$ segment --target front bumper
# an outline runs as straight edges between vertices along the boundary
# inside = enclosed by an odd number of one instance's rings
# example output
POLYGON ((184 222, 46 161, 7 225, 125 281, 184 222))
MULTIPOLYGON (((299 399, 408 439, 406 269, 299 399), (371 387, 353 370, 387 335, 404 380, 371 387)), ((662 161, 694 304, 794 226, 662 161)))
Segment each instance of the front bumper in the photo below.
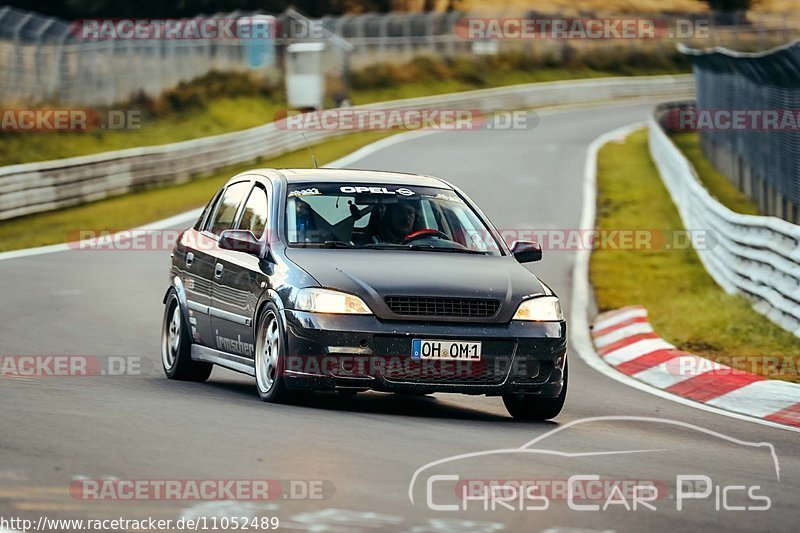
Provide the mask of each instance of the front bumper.
POLYGON ((285 372, 287 388, 310 390, 333 390, 340 389, 422 393, 445 392, 492 395, 513 394, 532 394, 547 398, 558 397, 564 385, 563 375, 566 353, 566 322, 544 323, 513 321, 507 324, 473 324, 442 322, 382 321, 372 316, 350 315, 329 315, 290 310, 284 310, 287 335, 287 358, 285 372), (411 357, 411 342, 416 338, 483 342, 481 362, 416 360, 411 357))

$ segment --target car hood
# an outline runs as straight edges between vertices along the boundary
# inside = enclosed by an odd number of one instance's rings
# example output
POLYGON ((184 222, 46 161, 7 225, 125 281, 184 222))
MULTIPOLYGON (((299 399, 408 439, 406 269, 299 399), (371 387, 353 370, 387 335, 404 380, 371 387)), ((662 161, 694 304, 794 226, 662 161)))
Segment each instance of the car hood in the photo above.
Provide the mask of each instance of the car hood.
MULTIPOLYGON (((286 256, 316 279, 321 286, 355 294, 361 297, 379 318, 394 319, 400 318, 391 312, 383 299, 387 296, 417 296, 467 298, 490 298, 502 301, 500 310, 490 322, 509 322, 522 298, 552 293, 536 277, 510 256, 489 256, 460 253, 378 250, 290 248, 286 250, 286 256)), ((473 321, 466 318, 458 321, 473 321)))

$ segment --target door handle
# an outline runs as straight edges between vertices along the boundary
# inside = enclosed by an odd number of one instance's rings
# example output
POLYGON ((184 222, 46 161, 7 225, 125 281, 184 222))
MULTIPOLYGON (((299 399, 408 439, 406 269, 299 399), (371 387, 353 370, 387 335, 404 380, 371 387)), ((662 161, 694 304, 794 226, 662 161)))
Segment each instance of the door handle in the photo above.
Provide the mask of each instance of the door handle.
POLYGON ((193 252, 188 252, 186 255, 185 260, 186 266, 189 267, 193 264, 194 256, 193 252))
POLYGON ((215 267, 215 278, 219 278, 222 276, 224 268, 223 264, 219 263, 217 263, 215 267))

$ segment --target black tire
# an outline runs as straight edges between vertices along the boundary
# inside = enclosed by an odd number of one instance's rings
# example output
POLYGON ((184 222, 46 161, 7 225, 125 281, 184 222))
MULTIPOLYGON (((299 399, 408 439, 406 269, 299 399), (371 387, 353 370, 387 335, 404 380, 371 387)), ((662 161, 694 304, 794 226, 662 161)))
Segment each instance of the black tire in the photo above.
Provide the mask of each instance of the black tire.
POLYGON ((168 379, 197 382, 205 382, 212 372, 213 364, 191 360, 191 347, 192 343, 187 324, 184 323, 184 317, 177 294, 173 291, 167 299, 162 327, 161 352, 162 366, 168 379))
POLYGON ((564 385, 562 390, 558 397, 554 398, 540 398, 534 395, 523 395, 511 394, 503 395, 503 401, 507 410, 512 417, 519 420, 538 421, 548 420, 554 418, 559 415, 564 405, 567 393, 568 377, 568 368, 565 361, 564 378, 564 385))
POLYGON ((259 316, 256 329, 256 349, 255 360, 256 388, 261 400, 266 402, 279 403, 287 402, 295 396, 286 388, 285 378, 286 354, 285 331, 279 310, 273 303, 269 302, 265 306, 259 316))

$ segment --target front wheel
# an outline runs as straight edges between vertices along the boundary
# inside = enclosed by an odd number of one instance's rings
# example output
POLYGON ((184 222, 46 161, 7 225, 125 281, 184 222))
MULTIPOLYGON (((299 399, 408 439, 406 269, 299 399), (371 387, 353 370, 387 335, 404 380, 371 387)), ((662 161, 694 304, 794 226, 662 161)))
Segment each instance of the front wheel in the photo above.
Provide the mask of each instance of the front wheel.
POLYGON ((564 376, 564 385, 561 392, 557 398, 540 398, 534 395, 527 395, 509 394, 503 395, 503 401, 509 414, 515 419, 526 420, 534 420, 541 421, 554 418, 559 415, 565 402, 567 392, 568 376, 568 371, 567 364, 565 361, 564 376))
POLYGON ((285 402, 289 399, 290 394, 285 385, 284 372, 286 362, 285 353, 284 332, 277 307, 273 303, 268 303, 259 317, 256 340, 255 373, 258 394, 262 401, 277 403, 285 402))
POLYGON ((206 381, 210 375, 213 368, 213 364, 191 360, 191 339, 188 333, 188 325, 184 323, 183 314, 177 294, 173 292, 167 300, 162 328, 161 351, 163 368, 166 376, 170 379, 200 382, 206 381))

